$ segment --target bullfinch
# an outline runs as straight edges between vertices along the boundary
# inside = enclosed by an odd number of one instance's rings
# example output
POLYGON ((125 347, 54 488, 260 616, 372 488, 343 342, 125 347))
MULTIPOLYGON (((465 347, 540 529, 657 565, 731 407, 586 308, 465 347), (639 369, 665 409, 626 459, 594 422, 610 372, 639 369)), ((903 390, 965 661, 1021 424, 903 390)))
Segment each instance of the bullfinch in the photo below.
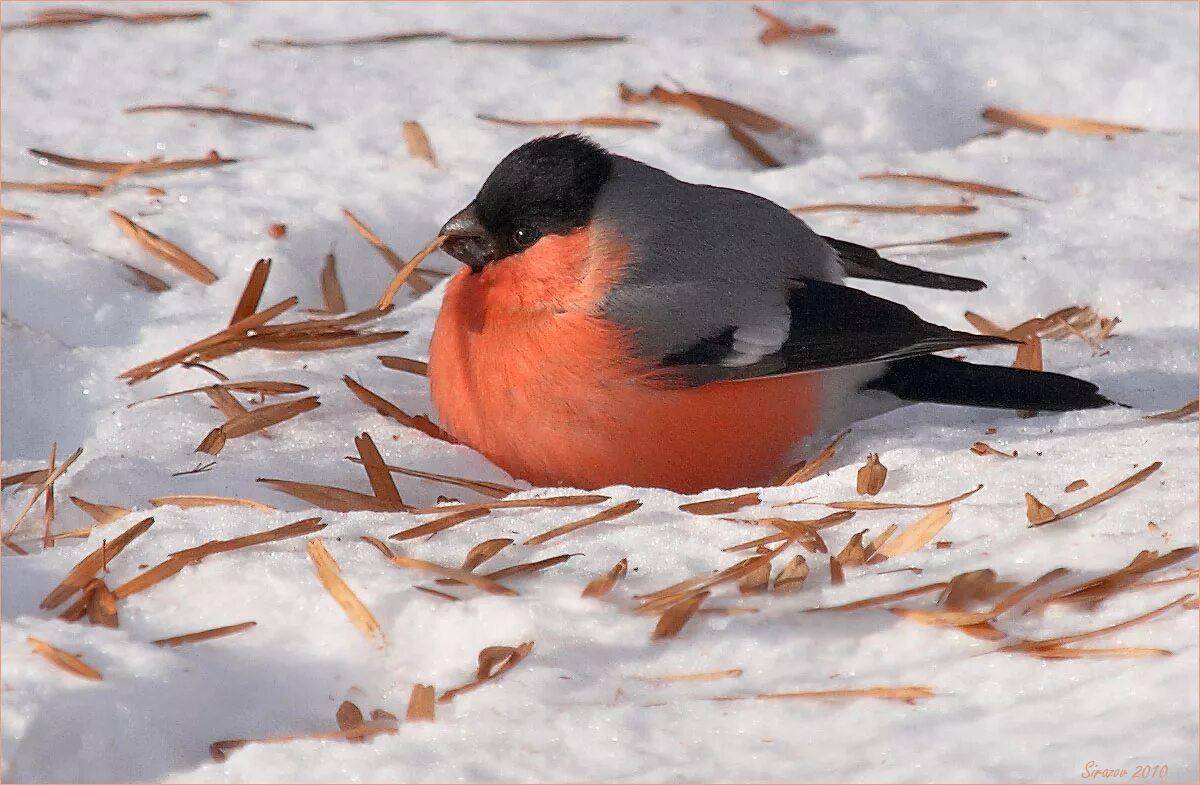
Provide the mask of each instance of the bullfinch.
POLYGON ((1062 412, 1108 405, 1095 385, 1069 376, 957 361, 933 353, 1011 341, 961 332, 924 321, 906 307, 842 284, 846 276, 963 292, 984 288, 979 280, 932 273, 884 259, 869 248, 819 235, 787 210, 763 198, 738 190, 683 182, 649 165, 610 152, 578 134, 535 138, 507 155, 489 175, 473 201, 442 226, 443 250, 465 265, 449 280, 430 346, 429 377, 433 402, 447 431, 516 477, 538 484, 593 489, 616 484, 667 488, 684 493, 769 484, 805 438, 905 403, 921 402, 1062 412))

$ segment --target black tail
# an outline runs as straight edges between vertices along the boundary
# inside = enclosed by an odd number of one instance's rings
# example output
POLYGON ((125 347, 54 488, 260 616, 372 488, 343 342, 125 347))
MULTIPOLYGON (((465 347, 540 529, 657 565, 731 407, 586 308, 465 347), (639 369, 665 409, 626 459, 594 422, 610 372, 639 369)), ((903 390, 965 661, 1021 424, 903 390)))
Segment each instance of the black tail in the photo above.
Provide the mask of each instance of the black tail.
POLYGON ((987 365, 978 365, 937 356, 927 355, 890 362, 885 375, 867 384, 864 388, 886 391, 906 401, 936 403, 1021 410, 1064 411, 1102 407, 1114 403, 1098 393, 1097 385, 1067 375, 987 365))

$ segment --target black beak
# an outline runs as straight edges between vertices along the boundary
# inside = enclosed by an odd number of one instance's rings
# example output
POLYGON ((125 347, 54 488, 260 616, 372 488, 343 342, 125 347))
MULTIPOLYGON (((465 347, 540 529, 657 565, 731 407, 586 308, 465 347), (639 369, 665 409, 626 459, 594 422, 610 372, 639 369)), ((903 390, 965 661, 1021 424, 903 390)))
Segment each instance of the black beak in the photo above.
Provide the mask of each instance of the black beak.
POLYGON ((454 258, 466 264, 476 273, 482 271, 485 266, 496 259, 496 248, 488 233, 479 221, 474 201, 448 220, 438 234, 447 238, 441 249, 454 258))

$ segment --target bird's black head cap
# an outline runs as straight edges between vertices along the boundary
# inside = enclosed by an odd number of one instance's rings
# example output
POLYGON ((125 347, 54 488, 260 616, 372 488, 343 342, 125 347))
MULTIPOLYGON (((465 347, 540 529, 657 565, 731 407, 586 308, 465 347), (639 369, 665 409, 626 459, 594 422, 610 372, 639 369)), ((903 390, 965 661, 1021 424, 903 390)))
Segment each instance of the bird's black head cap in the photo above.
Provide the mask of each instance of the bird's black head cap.
POLYGON ((568 134, 541 137, 516 148, 498 164, 483 184, 474 202, 448 222, 441 232, 449 237, 442 248, 476 270, 527 248, 543 236, 566 234, 587 224, 600 191, 609 178, 613 163, 609 153, 586 137, 568 134))

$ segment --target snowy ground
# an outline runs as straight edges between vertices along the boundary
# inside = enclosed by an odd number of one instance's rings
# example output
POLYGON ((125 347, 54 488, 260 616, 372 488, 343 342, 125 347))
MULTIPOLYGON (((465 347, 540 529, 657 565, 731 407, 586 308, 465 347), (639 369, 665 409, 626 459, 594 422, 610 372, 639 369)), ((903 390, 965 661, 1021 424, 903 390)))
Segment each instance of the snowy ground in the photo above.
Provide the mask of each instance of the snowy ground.
MULTIPOLYGON (((1182 609, 1089 645, 1169 648, 1173 657, 1052 661, 991 652, 997 645, 874 610, 837 614, 798 613, 992 567, 1003 580, 1027 581, 1060 566, 1077 582, 1121 567, 1141 549, 1167 550, 1196 543, 1196 418, 1152 424, 1141 418, 1197 397, 1197 10, 1193 4, 811 4, 774 10, 836 25, 836 37, 762 47, 748 5, 219 4, 203 22, 9 31, 3 38, 3 177, 7 180, 102 180, 37 160, 27 147, 104 160, 201 157, 212 148, 241 162, 218 169, 133 177, 99 198, 6 192, 3 205, 37 217, 3 224, 3 474, 41 468, 56 441, 59 459, 81 446, 85 453, 58 484, 58 532, 91 522, 66 496, 135 509, 126 519, 42 552, 40 509, 23 525, 29 556, 3 556, 3 776, 6 781, 1076 781, 1087 768, 1168 767, 1143 781, 1197 780, 1197 613, 1182 609), (659 129, 596 131, 599 142, 689 179, 745 188, 784 203, 957 201, 958 191, 858 180, 859 174, 898 169, 1013 187, 1038 200, 977 199, 978 213, 953 217, 816 213, 809 222, 824 233, 870 245, 995 229, 1013 236, 992 245, 893 256, 990 282, 976 295, 867 286, 961 330, 967 308, 1006 326, 1075 303, 1123 320, 1100 354, 1078 340, 1046 342, 1046 367, 1091 379, 1130 408, 1021 419, 1012 413, 919 406, 857 424, 824 474, 799 487, 769 489, 741 516, 817 517, 823 508, 770 509, 774 501, 855 499, 855 470, 872 451, 891 469, 881 500, 924 503, 983 485, 938 537, 954 544, 847 571, 845 585, 832 586, 822 560, 800 593, 743 598, 721 586, 709 604, 759 608, 757 615, 696 617, 675 640, 650 641, 654 618, 630 614, 634 597, 735 562, 719 549, 770 531, 683 513, 672 493, 622 487, 605 490, 614 502, 641 499, 639 512, 539 547, 515 544, 493 559, 496 567, 566 553, 583 554, 540 575, 511 579, 519 599, 457 592, 470 600, 453 604, 413 590, 425 577, 389 566, 359 535, 388 536, 430 516, 322 512, 253 482, 262 475, 368 490, 361 468, 344 460, 360 431, 371 432, 388 462, 481 479, 512 481, 473 452, 400 427, 357 402, 340 381, 348 373, 410 412, 432 414, 424 379, 379 366, 379 353, 424 358, 441 290, 414 301, 409 291, 377 328, 412 331, 397 342, 333 352, 238 355, 215 363, 228 376, 308 384, 322 406, 259 437, 232 439, 210 472, 174 477, 201 462, 193 449, 221 417, 199 396, 126 404, 211 381, 203 371, 177 368, 130 388, 116 374, 223 327, 256 258, 275 259, 263 304, 297 293, 303 307, 319 306, 318 269, 333 245, 351 310, 370 306, 392 272, 340 216, 347 206, 402 254, 413 254, 474 191, 496 160, 535 132, 477 122, 477 111, 524 118, 623 113, 662 120, 659 129), (389 641, 382 651, 358 634, 319 583, 298 538, 215 557, 121 603, 119 630, 60 621, 37 604, 81 557, 149 513, 149 498, 170 493, 244 496, 279 508, 270 514, 231 507, 154 510, 155 526, 110 566, 111 587, 180 549, 320 515, 329 527, 320 535, 389 641), (471 679, 480 648, 535 641, 533 654, 500 680, 439 707, 436 719, 360 745, 336 741, 247 746, 215 764, 211 741, 330 730, 341 700, 402 715, 414 682, 449 689, 471 679), (621 105, 617 82, 643 89, 672 80, 761 109, 806 131, 762 139, 788 166, 762 170, 715 123, 675 108, 621 105), (425 29, 477 35, 629 34, 626 44, 547 49, 425 42, 356 48, 260 49, 256 37, 330 37, 425 29), (1141 125, 1152 132, 1111 138, 1060 133, 983 136, 987 104, 1141 125), (110 220, 118 210, 190 251, 221 277, 210 288, 181 277, 135 247, 110 220), (900 685, 928 685, 936 695, 913 704, 877 700, 712 702, 711 696, 900 685), (1164 467, 1141 486, 1062 523, 1027 528, 1024 491, 1060 510, 1158 459, 1164 467), (124 106, 163 102, 221 103, 308 120, 314 131, 173 114, 122 114, 124 106), (81 655, 105 680, 80 681, 29 652, 28 635, 81 655), (259 626, 235 637, 163 650, 149 640, 249 620, 259 626), (582 586, 625 556, 631 573, 605 600, 580 599, 582 586), (430 136, 440 168, 408 158, 400 128, 418 119, 430 136), (656 684, 641 677, 737 668, 743 675, 714 682, 656 684), (164 276, 174 288, 156 295, 130 285, 120 261, 164 276), (977 457, 966 449, 981 439, 1020 458, 977 457), (1091 488, 1067 495, 1063 486, 1081 477, 1091 488)), ((471 545, 492 537, 526 538, 600 509, 504 511, 401 548, 407 555, 456 566, 471 545)), ((997 625, 1015 636, 1048 637, 1124 621, 1196 588, 1181 583, 1120 594, 1096 608, 1004 617, 997 625)), ((917 521, 923 510, 868 512, 826 533, 834 553, 857 531, 917 521)), ((398 476, 403 499, 419 506, 466 491, 398 476)), ((31 491, 8 489, 2 504, 7 527, 31 491)), ((27 19, 44 5, 4 3, 5 23, 27 19)), ((1153 577, 1180 575, 1193 559, 1153 577)), ((930 595, 901 604, 933 607, 930 595)))

